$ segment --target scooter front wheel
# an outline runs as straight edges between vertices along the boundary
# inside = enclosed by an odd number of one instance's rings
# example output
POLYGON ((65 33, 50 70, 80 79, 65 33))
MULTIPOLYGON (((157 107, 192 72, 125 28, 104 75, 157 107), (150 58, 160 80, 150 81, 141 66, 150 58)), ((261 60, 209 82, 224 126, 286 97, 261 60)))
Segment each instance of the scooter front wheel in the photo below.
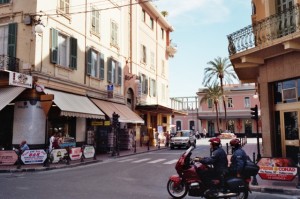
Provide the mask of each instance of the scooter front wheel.
POLYGON ((168 192, 173 198, 178 199, 184 198, 187 194, 188 190, 187 185, 183 182, 181 181, 179 185, 175 185, 175 182, 171 180, 169 180, 167 184, 167 188, 168 192))

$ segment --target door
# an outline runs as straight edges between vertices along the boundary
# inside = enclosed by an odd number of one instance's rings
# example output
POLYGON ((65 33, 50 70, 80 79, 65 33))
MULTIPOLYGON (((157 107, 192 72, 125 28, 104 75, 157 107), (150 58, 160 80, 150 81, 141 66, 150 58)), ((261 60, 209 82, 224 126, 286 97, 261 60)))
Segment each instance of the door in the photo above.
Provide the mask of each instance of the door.
POLYGON ((290 158, 296 163, 298 162, 297 155, 299 151, 299 118, 300 110, 295 110, 293 111, 282 111, 282 114, 283 120, 280 121, 283 122, 282 133, 282 141, 283 157, 287 157, 290 158))
POLYGON ((208 137, 214 137, 215 135, 215 133, 214 122, 210 121, 208 121, 208 130, 207 134, 208 132, 208 137))

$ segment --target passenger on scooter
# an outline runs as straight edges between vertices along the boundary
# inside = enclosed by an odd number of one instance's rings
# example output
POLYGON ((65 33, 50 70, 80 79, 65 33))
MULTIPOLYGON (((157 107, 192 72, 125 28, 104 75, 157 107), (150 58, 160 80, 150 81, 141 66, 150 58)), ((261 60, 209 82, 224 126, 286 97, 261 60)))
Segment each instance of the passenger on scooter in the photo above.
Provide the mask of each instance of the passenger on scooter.
POLYGON ((230 172, 233 176, 240 177, 242 177, 241 176, 243 169, 248 157, 244 150, 242 149, 241 144, 239 139, 235 138, 230 141, 230 144, 233 150, 233 153, 231 159, 231 163, 229 168, 230 172))
POLYGON ((208 165, 213 165, 213 168, 198 174, 199 175, 203 176, 202 179, 204 179, 204 183, 210 188, 210 193, 215 193, 215 186, 212 180, 215 179, 220 179, 221 183, 221 187, 224 187, 224 175, 227 173, 228 169, 228 162, 226 153, 222 147, 221 146, 221 142, 220 138, 215 137, 210 139, 209 138, 210 145, 212 152, 212 153, 211 157, 208 157, 200 158, 199 162, 208 165))

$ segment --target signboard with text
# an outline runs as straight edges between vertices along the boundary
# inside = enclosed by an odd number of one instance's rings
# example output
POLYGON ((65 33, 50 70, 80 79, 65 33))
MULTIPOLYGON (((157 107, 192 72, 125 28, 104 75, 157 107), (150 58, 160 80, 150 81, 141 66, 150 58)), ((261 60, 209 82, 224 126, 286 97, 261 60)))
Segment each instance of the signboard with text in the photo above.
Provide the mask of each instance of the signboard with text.
POLYGON ((265 180, 274 180, 287 181, 291 181, 294 179, 297 174, 297 168, 291 159, 285 158, 261 158, 259 162, 258 163, 258 167, 259 165, 260 169, 258 173, 261 178, 265 180))
POLYGON ((75 148, 70 148, 69 155, 71 160, 77 160, 81 159, 82 154, 82 150, 81 147, 73 147, 75 148))
POLYGON ((45 161, 47 157, 47 153, 43 150, 27 150, 23 152, 21 156, 21 159, 24 164, 41 164, 45 161))
POLYGON ((18 157, 15 151, 13 150, 8 150, 4 151, 5 150, 1 151, 0 152, 0 166, 3 165, 14 165, 16 162, 18 158, 18 157))
POLYGON ((52 163, 56 163, 60 161, 62 159, 67 155, 67 150, 65 149, 53 149, 51 152, 51 156, 53 159, 52 158, 52 163))
POLYGON ((83 152, 84 157, 86 158, 90 158, 94 157, 95 151, 94 147, 92 146, 85 146, 83 152))
POLYGON ((31 76, 24 74, 15 72, 11 72, 10 70, 9 75, 9 85, 18 86, 28 88, 32 88, 32 76, 31 76))

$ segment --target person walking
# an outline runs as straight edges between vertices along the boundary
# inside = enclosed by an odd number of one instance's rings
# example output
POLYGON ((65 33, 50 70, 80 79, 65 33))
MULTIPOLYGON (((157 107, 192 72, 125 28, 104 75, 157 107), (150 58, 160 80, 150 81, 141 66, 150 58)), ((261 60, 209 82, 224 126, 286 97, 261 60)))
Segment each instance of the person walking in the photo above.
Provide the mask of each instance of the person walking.
POLYGON ((22 154, 25 150, 29 150, 30 149, 28 145, 27 144, 26 140, 24 140, 20 143, 19 148, 19 153, 22 154))
POLYGON ((207 132, 206 128, 203 128, 202 133, 203 137, 206 138, 207 132))

